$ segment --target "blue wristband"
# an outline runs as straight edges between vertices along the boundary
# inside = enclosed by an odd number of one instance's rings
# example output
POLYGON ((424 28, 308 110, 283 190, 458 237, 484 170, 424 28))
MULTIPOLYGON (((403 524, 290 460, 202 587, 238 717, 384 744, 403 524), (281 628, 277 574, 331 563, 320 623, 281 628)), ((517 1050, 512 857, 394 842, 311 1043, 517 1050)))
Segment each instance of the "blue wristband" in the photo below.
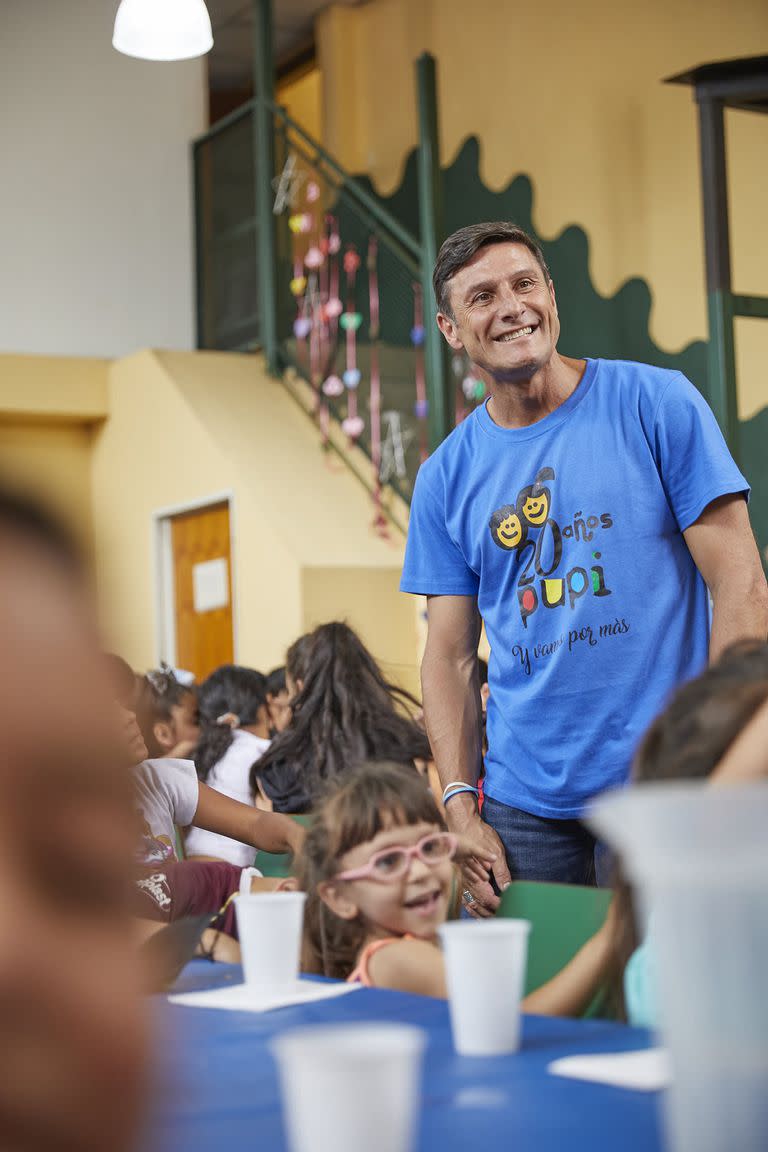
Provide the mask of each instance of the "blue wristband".
POLYGON ((479 789, 469 784, 456 784, 446 788, 443 794, 443 804, 445 805, 449 800, 458 795, 466 793, 471 793, 476 799, 479 795, 479 789))

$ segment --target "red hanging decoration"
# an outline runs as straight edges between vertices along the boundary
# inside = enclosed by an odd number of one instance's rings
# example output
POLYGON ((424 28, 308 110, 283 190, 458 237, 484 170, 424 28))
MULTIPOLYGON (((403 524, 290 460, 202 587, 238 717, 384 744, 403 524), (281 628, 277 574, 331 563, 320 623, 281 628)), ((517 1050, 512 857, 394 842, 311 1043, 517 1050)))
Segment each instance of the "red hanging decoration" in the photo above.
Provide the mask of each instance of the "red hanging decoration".
POLYGON ((370 391, 369 399, 371 435, 371 454, 374 477, 374 499, 375 513, 373 525, 378 534, 388 538, 387 522, 382 510, 381 487, 381 385, 379 363, 380 309, 377 263, 377 241, 374 235, 369 238, 367 265, 369 281, 370 391))
POLYGON ((414 345, 415 361, 415 380, 416 402, 414 410, 418 422, 419 432, 420 459, 422 463, 427 459, 428 453, 427 423, 428 407, 426 388, 424 356, 424 322, 423 299, 421 286, 415 282, 413 287, 414 295, 414 325, 411 332, 411 338, 414 345))

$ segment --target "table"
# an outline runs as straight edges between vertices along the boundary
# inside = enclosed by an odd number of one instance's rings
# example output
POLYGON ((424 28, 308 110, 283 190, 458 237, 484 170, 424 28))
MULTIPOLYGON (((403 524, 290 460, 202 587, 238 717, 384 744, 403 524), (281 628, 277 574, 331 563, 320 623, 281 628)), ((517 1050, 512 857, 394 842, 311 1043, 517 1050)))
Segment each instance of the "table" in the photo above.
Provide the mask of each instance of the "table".
MULTIPOLYGON (((380 990, 364 989, 335 999, 258 1014, 181 1007, 156 999, 157 1052, 171 1057, 171 1072, 157 1086, 155 1106, 140 1152, 286 1152, 276 1071, 266 1044, 272 1036, 287 1028, 365 1020, 393 1020, 417 1025, 428 1031, 418 1152, 448 1152, 455 1150, 507 1152, 662 1152, 657 1093, 639 1092, 547 1075, 546 1067, 555 1058, 576 1053, 621 1051, 647 1047, 652 1042, 648 1032, 605 1021, 581 1021, 529 1016, 524 1018, 522 1050, 514 1055, 490 1059, 458 1057, 451 1046, 447 1003, 433 999, 380 990)), ((240 967, 196 960, 186 967, 174 990, 189 991, 242 981, 240 967)))

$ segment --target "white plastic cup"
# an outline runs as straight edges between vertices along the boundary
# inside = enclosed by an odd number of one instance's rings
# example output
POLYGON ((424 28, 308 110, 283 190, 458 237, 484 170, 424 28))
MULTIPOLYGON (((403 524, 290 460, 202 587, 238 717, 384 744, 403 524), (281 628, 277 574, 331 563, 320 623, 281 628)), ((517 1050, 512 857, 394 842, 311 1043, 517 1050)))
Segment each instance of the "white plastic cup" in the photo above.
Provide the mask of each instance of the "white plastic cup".
POLYGON ((670 1152, 764 1152, 768 1147, 768 1001, 765 984, 768 965, 768 783, 719 788, 700 783, 641 785, 598 799, 586 820, 600 835, 618 848, 648 925, 648 944, 654 956, 658 987, 660 1039, 670 1050, 673 1082, 663 1102, 670 1152))
POLYGON ((286 1032, 270 1042, 279 1070, 288 1145, 292 1152, 405 1152, 410 1152, 414 1145, 420 1096, 421 1064, 427 1036, 421 1029, 394 1023, 359 1023, 286 1032))
POLYGON ((520 1007, 525 979, 530 921, 515 919, 461 920, 448 922, 439 929, 443 949, 454 1047, 460 1055, 489 1056, 516 1052, 520 1045, 520 1007))
POLYGON ((301 892, 275 892, 251 894, 240 893, 234 898, 245 983, 274 988, 290 986, 298 980, 301 948, 305 894, 301 892))

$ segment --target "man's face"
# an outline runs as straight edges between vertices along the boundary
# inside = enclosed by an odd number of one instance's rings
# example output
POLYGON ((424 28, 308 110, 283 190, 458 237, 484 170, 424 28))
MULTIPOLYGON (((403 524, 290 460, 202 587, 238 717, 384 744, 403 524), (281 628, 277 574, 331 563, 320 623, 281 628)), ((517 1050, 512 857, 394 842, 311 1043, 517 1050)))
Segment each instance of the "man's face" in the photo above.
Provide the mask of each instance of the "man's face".
POLYGON ((453 316, 438 313, 438 324, 453 351, 464 350, 473 364, 501 383, 528 379, 549 362, 555 351, 560 329, 553 284, 548 282, 533 254, 523 245, 512 243, 497 243, 481 248, 470 261, 453 276, 448 287, 453 316))
POLYGON ((114 711, 90 609, 82 590, 45 555, 22 543, 16 546, 0 539, 0 726, 4 737, 0 764, 0 1010, 6 1059, 0 1079, 0 1125, 4 1147, 19 1152, 73 1148, 88 1152, 126 1149, 134 1134, 142 1075, 143 1029, 137 992, 138 974, 127 903, 135 834, 128 775, 121 766, 115 742, 114 711))

